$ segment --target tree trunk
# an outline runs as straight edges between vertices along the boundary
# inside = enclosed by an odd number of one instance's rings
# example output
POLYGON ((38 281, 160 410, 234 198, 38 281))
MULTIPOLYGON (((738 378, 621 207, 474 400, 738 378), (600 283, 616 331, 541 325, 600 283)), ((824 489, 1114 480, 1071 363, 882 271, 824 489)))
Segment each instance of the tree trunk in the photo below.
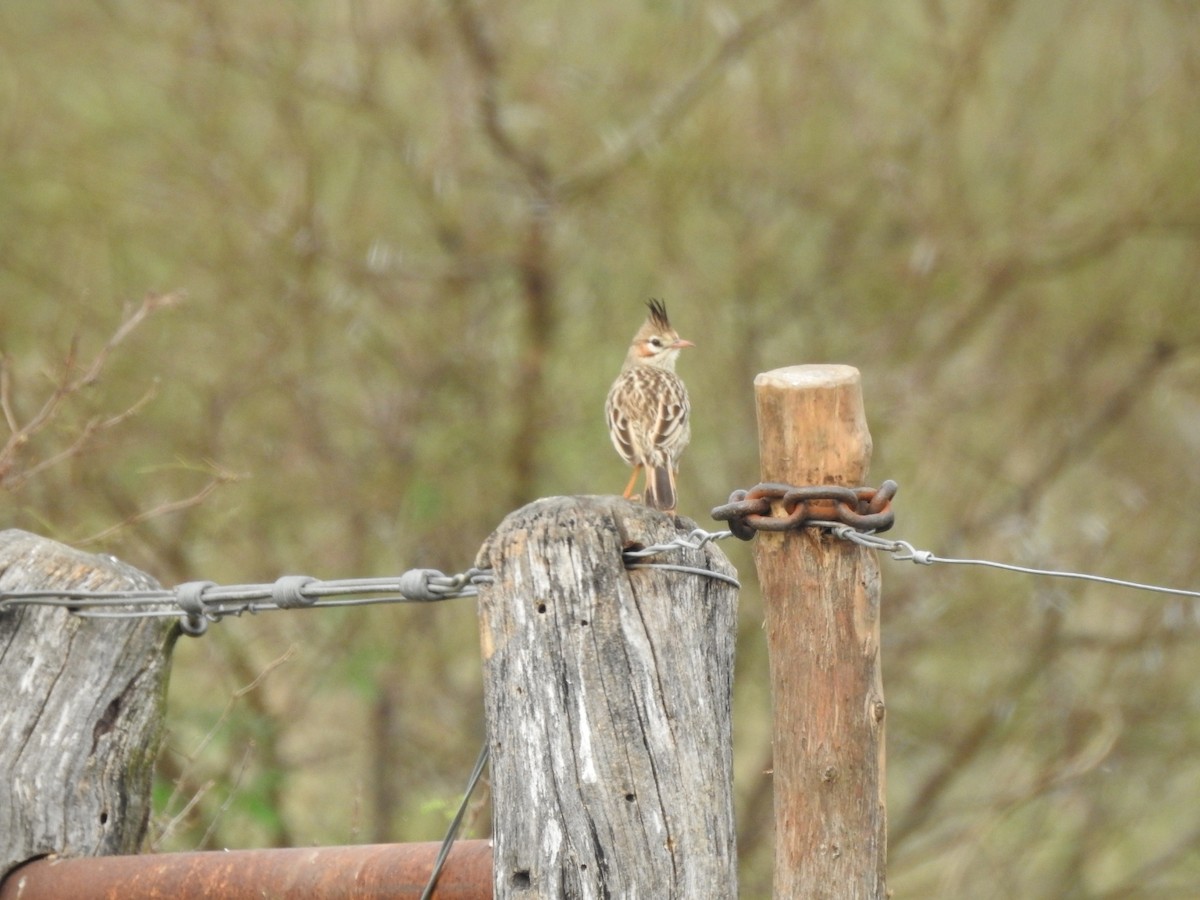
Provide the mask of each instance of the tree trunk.
MULTIPOLYGON (((626 570, 621 554, 625 548, 675 539, 680 520, 615 497, 542 499, 510 515, 482 548, 478 565, 494 569, 494 583, 481 589, 479 605, 494 813, 496 898, 735 898, 736 860, 732 789, 731 703, 737 591, 733 585, 702 574, 665 570, 626 570)), ((719 549, 710 543, 700 550, 675 550, 654 559, 732 575, 733 569, 719 549)))
MULTIPOLYGON (((823 898, 884 900, 885 886, 886 822, 884 763, 884 708, 880 659, 880 577, 874 552, 806 527, 802 532, 757 533, 753 550, 764 598, 774 714, 774 769, 776 840, 774 893, 777 898, 823 898)), ((797 366, 759 375, 756 381, 762 480, 797 485, 863 485, 870 460, 871 440, 864 415, 859 372, 848 366, 797 366)))
MULTIPOLYGON (((0 709, 0 877, 21 862, 44 855, 84 856, 136 853, 144 836, 151 805, 151 778, 160 743, 171 648, 177 631, 172 619, 84 619, 58 608, 0 604, 0 680, 5 694, 0 709)), ((0 591, 67 589, 113 590, 158 588, 155 580, 109 556, 89 555, 23 531, 0 531, 0 591)))

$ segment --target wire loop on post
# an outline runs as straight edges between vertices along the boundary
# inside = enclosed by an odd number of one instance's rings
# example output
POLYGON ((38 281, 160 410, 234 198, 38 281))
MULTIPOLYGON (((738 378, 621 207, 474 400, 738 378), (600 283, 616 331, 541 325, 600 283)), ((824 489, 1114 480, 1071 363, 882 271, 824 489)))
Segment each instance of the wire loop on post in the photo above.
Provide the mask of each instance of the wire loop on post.
POLYGON ((709 532, 703 529, 697 528, 685 535, 681 535, 668 542, 646 546, 634 545, 623 550, 622 557, 626 569, 663 569, 712 578, 729 583, 740 590, 741 584, 735 577, 700 567, 658 562, 643 562, 641 561, 667 552, 681 549, 700 550, 709 542, 720 540, 732 536, 732 531, 709 532))
POLYGON ((175 590, 176 602, 182 612, 180 626, 184 633, 193 636, 199 636, 205 633, 208 627, 208 619, 205 608, 204 595, 206 591, 217 586, 213 581, 193 581, 178 585, 175 590))

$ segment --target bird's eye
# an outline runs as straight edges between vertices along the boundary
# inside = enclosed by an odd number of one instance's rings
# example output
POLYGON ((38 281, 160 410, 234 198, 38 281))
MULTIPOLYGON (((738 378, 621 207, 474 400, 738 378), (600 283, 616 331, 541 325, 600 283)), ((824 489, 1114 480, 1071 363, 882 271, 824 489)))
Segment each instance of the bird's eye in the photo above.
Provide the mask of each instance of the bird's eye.
POLYGON ((659 337, 655 336, 648 339, 648 343, 652 348, 656 349, 660 349, 664 346, 662 341, 659 337))

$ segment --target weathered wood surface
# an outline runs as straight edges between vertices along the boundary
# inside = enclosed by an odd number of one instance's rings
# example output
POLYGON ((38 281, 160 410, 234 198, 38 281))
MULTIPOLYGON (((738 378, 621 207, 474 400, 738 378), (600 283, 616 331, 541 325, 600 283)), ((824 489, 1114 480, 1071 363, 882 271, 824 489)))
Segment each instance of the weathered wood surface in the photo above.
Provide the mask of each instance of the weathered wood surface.
MULTIPOLYGON (((0 876, 26 860, 50 854, 74 856, 136 853, 144 836, 151 803, 151 776, 159 747, 174 627, 172 619, 82 619, 56 608, 0 605, 0 803, 0 876)), ((75 589, 111 590, 157 588, 155 580, 109 556, 90 555, 19 530, 0 531, 0 590, 75 589)))
MULTIPOLYGON (((662 570, 626 570, 620 557, 623 547, 666 542, 694 525, 612 496, 543 499, 509 515, 482 548, 477 565, 494 569, 495 583, 480 590, 479 606, 494 814, 496 898, 736 898, 736 849, 732 795, 731 705, 737 592, 733 585, 702 575, 662 570)), ((721 549, 711 544, 698 551, 673 551, 665 561, 734 574, 721 549)))
MULTIPOLYGON (((777 898, 885 898, 886 838, 883 689, 880 662, 880 577, 875 552, 809 529, 798 532, 757 534, 754 543, 755 560, 763 593, 774 712, 774 788, 776 835, 774 894, 777 898)), ((797 485, 834 484, 856 487, 865 484, 872 446, 865 418, 858 370, 845 366, 796 366, 761 374, 755 381, 763 481, 797 485)))

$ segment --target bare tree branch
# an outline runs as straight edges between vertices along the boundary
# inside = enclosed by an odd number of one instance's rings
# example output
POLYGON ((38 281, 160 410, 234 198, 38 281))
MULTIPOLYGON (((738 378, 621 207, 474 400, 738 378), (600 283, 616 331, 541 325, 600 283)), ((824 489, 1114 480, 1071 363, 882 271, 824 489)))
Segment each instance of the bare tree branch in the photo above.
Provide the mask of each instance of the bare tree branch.
POLYGON ((518 168, 531 186, 544 190, 547 171, 545 160, 528 148, 520 146, 511 134, 503 118, 499 98, 501 76, 499 55, 487 32, 486 27, 469 0, 452 0, 450 6, 468 58, 480 82, 479 109, 484 131, 498 155, 518 168))
MULTIPOLYGON (((894 852, 908 841, 931 819, 938 815, 940 802, 951 787, 967 774, 971 763, 993 745, 993 737, 1003 724, 993 705, 988 705, 960 733, 947 750, 940 765, 929 774, 916 790, 913 799, 889 830, 888 841, 890 850, 894 852)), ((996 695, 1008 697, 1018 697, 1040 678, 1045 669, 1062 651, 1061 635, 1062 617, 1058 611, 1048 608, 1044 613, 1036 643, 1032 647, 1021 668, 996 695)))
POLYGON ((213 466, 216 470, 213 478, 196 493, 186 498, 167 502, 129 516, 120 522, 87 537, 77 539, 73 543, 81 546, 102 541, 123 530, 157 517, 182 511, 199 505, 218 488, 225 484, 239 480, 235 473, 213 466))
POLYGON ((114 416, 89 422, 68 448, 24 470, 13 473, 20 456, 31 440, 54 420, 63 403, 97 381, 115 349, 155 311, 174 305, 184 299, 181 293, 148 294, 134 312, 126 317, 92 360, 80 372, 77 361, 78 341, 72 341, 64 361, 62 374, 50 394, 38 409, 25 423, 21 424, 13 406, 11 370, 7 359, 0 359, 0 404, 10 435, 0 451, 0 489, 16 491, 36 474, 66 459, 79 454, 95 434, 119 424, 134 414, 153 397, 153 389, 123 412, 114 416))
POLYGON ((574 198, 597 189, 654 145, 668 129, 684 117, 730 67, 764 37, 774 32, 783 22, 807 8, 811 0, 784 0, 744 21, 728 35, 711 55, 680 81, 663 91, 645 114, 625 131, 614 145, 559 181, 557 187, 560 196, 574 198))

